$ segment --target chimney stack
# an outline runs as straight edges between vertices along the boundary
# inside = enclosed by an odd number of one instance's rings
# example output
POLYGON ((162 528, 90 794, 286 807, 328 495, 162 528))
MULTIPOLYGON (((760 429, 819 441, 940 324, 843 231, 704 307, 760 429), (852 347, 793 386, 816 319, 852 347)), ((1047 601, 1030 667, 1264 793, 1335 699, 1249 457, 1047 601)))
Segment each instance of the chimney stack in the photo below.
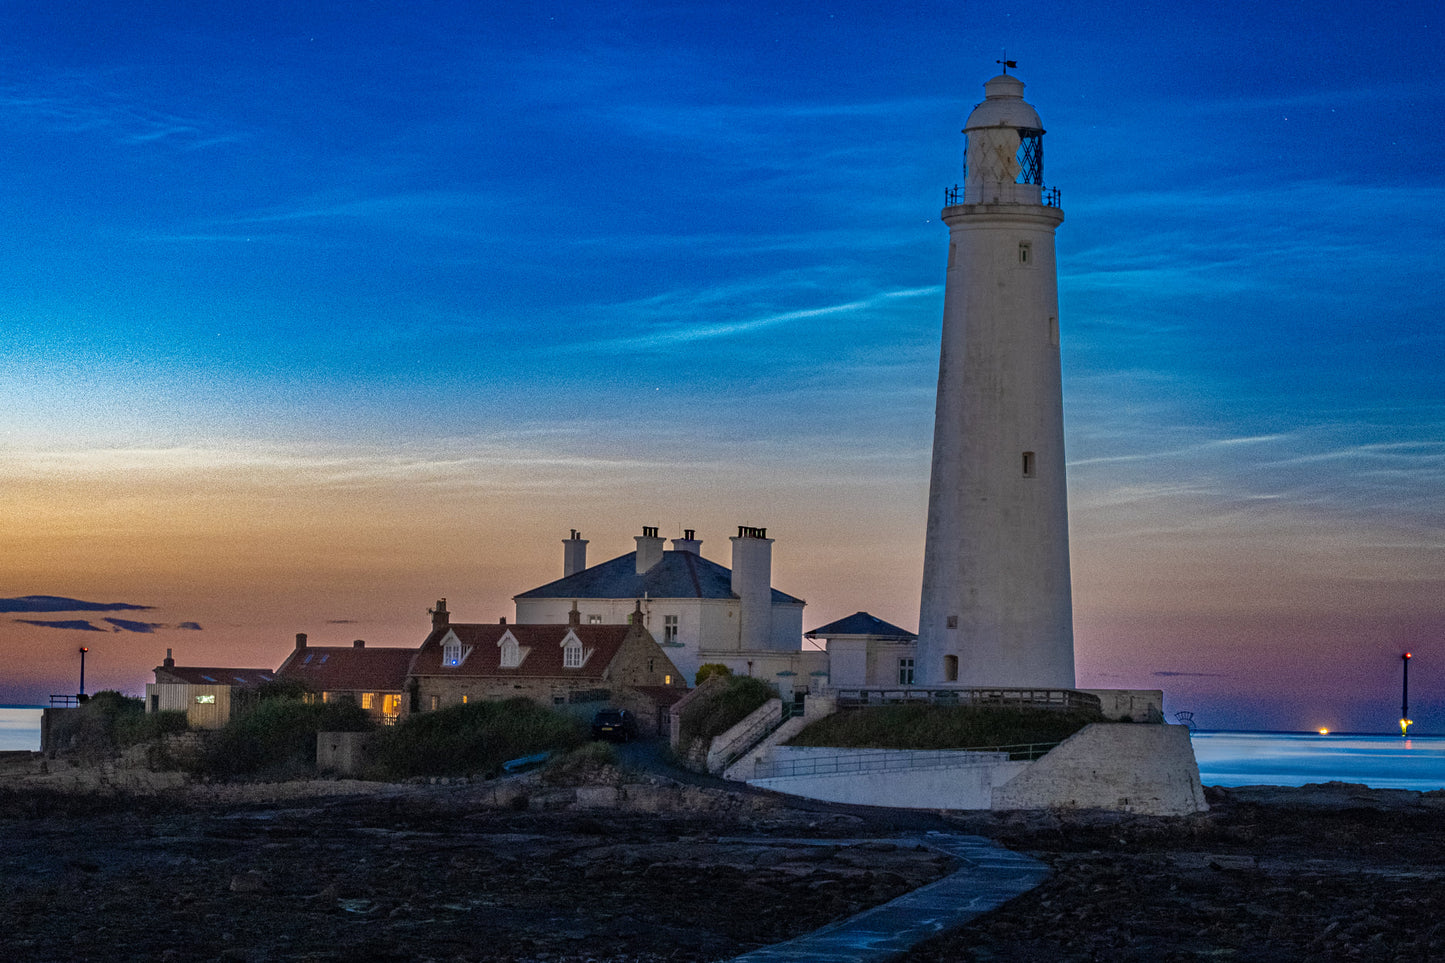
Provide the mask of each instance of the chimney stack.
POLYGON ((732 546, 731 590, 740 600, 740 648, 745 649, 766 649, 771 647, 772 590, 771 585, 771 548, 773 540, 766 538, 766 528, 739 526, 738 535, 730 539, 732 546))
POLYGON ((664 550, 665 540, 658 536, 658 528, 644 526, 642 535, 634 537, 637 546, 636 555, 636 571, 639 575, 645 573, 662 560, 664 550))
POLYGON ((569 612, 568 621, 569 626, 575 627, 581 625, 580 616, 580 612, 576 601, 574 600, 571 608, 569 612))
POLYGON ((437 601, 435 608, 428 611, 432 618, 432 625, 433 631, 445 629, 449 626, 449 612, 448 612, 445 598, 442 598, 437 601))
POLYGON ((174 667, 174 660, 172 656, 172 650, 167 647, 165 658, 162 663, 163 667, 168 668, 174 667))
POLYGON ((365 647, 365 640, 358 639, 353 641, 353 647, 356 649, 361 649, 365 647))
POLYGON ((586 548, 588 541, 582 538, 577 530, 572 529, 569 539, 563 541, 564 549, 564 565, 563 578, 567 577, 582 571, 586 568, 586 548))
POLYGON ((694 555, 700 556, 700 540, 696 539, 694 530, 690 529, 684 531, 683 537, 679 539, 672 539, 671 543, 674 551, 687 552, 694 555))
POLYGON ((296 649, 301 650, 307 647, 307 633, 297 633, 295 637, 296 643, 296 649))

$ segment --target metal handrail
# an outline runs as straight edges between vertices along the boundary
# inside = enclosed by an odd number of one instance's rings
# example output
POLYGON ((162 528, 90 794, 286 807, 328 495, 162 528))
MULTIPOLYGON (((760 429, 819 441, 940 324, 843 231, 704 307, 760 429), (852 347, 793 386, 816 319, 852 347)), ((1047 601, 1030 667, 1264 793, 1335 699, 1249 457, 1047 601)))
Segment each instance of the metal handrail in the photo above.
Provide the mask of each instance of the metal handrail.
POLYGON ((1102 705, 1098 696, 1070 689, 995 687, 947 688, 934 689, 923 687, 889 687, 867 688, 838 688, 836 695, 839 708, 853 708, 880 705, 919 703, 946 705, 1007 706, 1064 710, 1076 709, 1102 711, 1102 705))
POLYGON ((987 765, 1001 761, 998 756, 1005 755, 1008 761, 1034 761, 1057 746, 1059 742, 1048 742, 977 748, 938 750, 859 750, 831 755, 779 760, 756 760, 754 778, 775 778, 792 776, 833 775, 957 768, 987 765))

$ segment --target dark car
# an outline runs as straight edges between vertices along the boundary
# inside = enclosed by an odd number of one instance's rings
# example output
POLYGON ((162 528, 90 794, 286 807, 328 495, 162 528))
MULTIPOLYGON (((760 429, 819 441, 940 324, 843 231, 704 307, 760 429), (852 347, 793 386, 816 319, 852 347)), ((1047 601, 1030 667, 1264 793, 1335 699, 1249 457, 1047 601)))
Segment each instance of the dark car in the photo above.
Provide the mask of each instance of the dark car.
POLYGON ((634 715, 626 709, 604 709, 595 714, 592 724, 593 738, 622 742, 631 741, 637 734, 637 727, 634 715))

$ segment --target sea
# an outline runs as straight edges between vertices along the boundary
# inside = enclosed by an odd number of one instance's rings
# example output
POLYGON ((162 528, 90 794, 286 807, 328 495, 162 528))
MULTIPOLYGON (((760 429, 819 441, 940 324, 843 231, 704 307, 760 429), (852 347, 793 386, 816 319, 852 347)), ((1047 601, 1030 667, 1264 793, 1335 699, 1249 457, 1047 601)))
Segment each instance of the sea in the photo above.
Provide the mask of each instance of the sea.
POLYGON ((1293 786, 1334 781, 1363 784, 1374 788, 1389 789, 1435 790, 1445 788, 1445 735, 1410 736, 1350 733, 1341 734, 1229 731, 1194 731, 1192 741, 1203 785, 1225 786, 1260 785, 1293 786))
POLYGON ((0 751, 39 751, 42 706, 6 704, 0 706, 0 751))
MULTIPOLYGON (((1428 735, 1403 738, 1399 735, 1271 732, 1196 730, 1191 737, 1203 784, 1222 786, 1261 785, 1294 786, 1332 781, 1359 783, 1372 787, 1423 790, 1445 789, 1445 736, 1428 735)), ((0 704, 0 751, 39 751, 41 706, 0 704)))

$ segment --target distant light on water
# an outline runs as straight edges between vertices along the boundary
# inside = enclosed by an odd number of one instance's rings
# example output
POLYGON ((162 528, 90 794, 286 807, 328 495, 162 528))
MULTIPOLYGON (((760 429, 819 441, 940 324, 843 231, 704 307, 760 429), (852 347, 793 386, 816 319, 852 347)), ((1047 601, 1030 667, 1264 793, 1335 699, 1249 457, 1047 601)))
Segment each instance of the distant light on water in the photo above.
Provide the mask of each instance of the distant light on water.
POLYGON ((1334 781, 1363 784, 1375 788, 1430 790, 1445 788, 1445 736, 1412 736, 1408 739, 1387 735, 1332 734, 1324 727, 1316 733, 1197 731, 1191 737, 1203 784, 1223 786, 1263 785, 1293 786, 1334 781))

